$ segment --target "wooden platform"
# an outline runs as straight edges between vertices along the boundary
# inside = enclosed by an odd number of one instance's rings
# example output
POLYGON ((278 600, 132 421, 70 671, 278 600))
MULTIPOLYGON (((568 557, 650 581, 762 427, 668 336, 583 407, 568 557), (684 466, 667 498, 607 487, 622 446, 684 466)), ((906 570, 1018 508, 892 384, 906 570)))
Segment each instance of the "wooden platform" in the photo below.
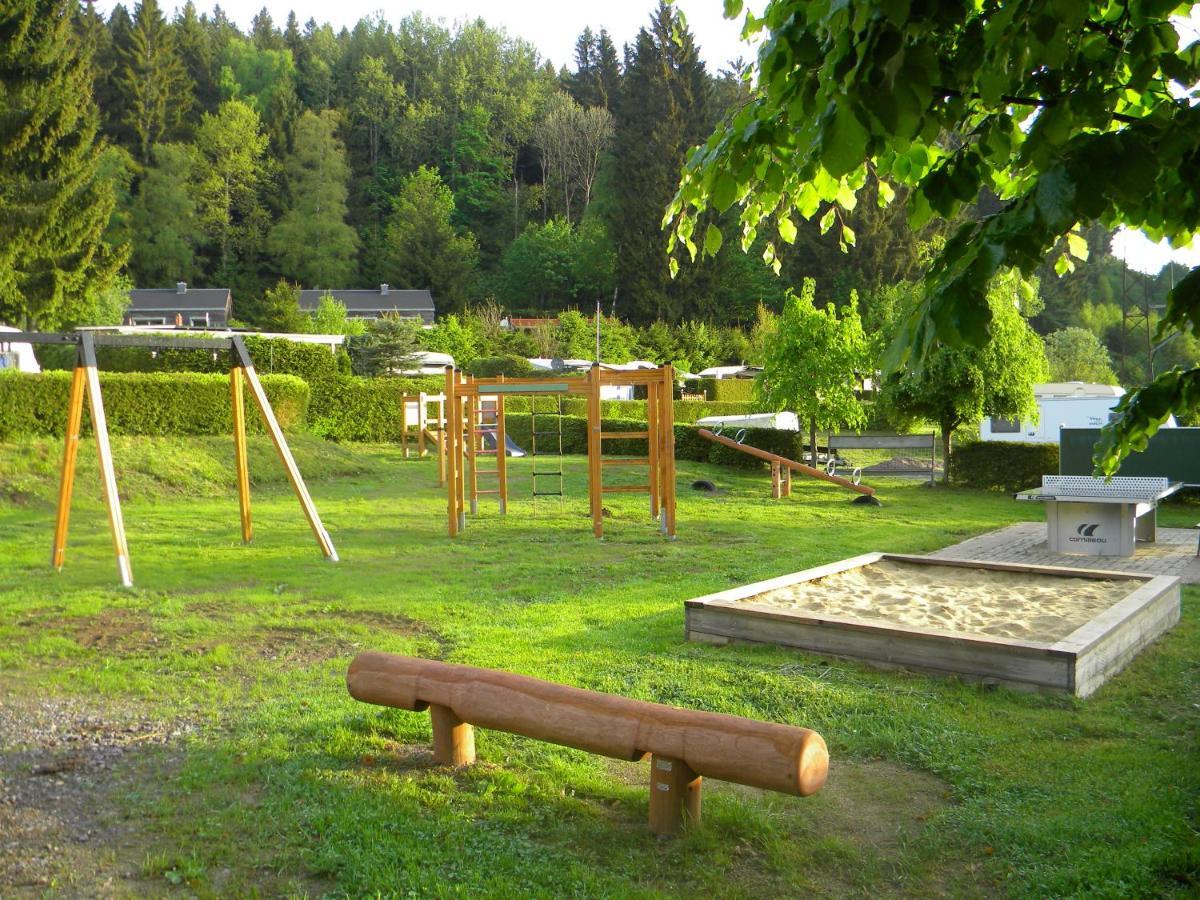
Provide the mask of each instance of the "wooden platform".
POLYGON ((1171 576, 1150 576, 1132 573, 872 553, 685 601, 685 633, 688 640, 723 644, 731 641, 773 644, 857 659, 885 667, 901 667, 1002 684, 1020 689, 1066 691, 1085 698, 1128 664, 1145 647, 1180 620, 1180 578, 1171 576), (1063 639, 1048 643, 909 627, 884 621, 820 616, 753 601, 767 591, 878 563, 881 559, 923 566, 949 566, 1057 577, 1128 581, 1129 593, 1063 639))

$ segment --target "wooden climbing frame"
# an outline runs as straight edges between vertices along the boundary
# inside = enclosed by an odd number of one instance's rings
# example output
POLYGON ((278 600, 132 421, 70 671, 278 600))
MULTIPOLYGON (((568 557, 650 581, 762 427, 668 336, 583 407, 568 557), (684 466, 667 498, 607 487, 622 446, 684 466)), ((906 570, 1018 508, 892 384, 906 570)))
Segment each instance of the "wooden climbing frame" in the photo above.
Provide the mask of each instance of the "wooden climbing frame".
POLYGON ((477 513, 480 495, 496 494, 502 515, 506 512, 508 499, 506 449, 505 397, 512 395, 574 395, 588 398, 587 447, 590 516, 595 537, 603 538, 603 495, 607 493, 647 493, 651 518, 657 519, 663 534, 673 539, 676 533, 676 510, 673 394, 674 376, 672 367, 636 370, 608 370, 594 363, 585 378, 534 379, 474 378, 447 367, 444 396, 446 424, 442 434, 447 454, 446 472, 448 531, 452 538, 466 528, 467 512, 477 513), (601 388, 607 386, 645 386, 647 393, 647 429, 615 433, 603 431, 601 388), (647 455, 639 457, 604 457, 605 440, 634 439, 647 441, 647 455), (645 467, 647 480, 638 484, 604 485, 603 474, 606 467, 645 467), (495 487, 480 488, 479 475, 495 479, 495 487), (480 458, 489 459, 495 456, 495 468, 480 468, 480 458), (494 436, 495 450, 484 447, 485 432, 494 436))
POLYGON ((435 760, 442 765, 460 767, 475 763, 474 726, 486 727, 628 761, 650 760, 649 828, 656 834, 675 834, 686 820, 700 819, 702 779, 707 777, 800 796, 812 795, 824 785, 828 769, 828 751, 824 739, 813 730, 723 714, 682 709, 595 692, 505 672, 369 651, 354 658, 347 673, 348 692, 357 700, 408 711, 430 711, 435 760))
POLYGON ((107 335, 85 331, 68 333, 15 332, 3 334, 4 342, 77 345, 77 354, 70 387, 66 434, 52 552, 52 566, 61 571, 64 562, 85 395, 98 451, 101 479, 115 554, 122 585, 132 586, 132 571, 100 384, 96 354, 96 346, 138 347, 156 349, 200 349, 231 353, 230 381, 234 446, 242 539, 249 544, 253 536, 243 391, 248 387, 324 557, 336 562, 339 557, 324 527, 241 337, 221 338, 181 338, 166 336, 107 335))

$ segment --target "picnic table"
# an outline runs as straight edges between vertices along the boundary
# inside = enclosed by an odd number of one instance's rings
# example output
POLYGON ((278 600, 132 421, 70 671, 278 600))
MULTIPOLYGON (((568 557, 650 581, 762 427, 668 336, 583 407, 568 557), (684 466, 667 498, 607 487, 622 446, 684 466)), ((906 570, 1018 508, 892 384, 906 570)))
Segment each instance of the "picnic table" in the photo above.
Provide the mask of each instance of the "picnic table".
POLYGON ((1156 535, 1156 509, 1159 501, 1181 489, 1183 482, 1171 482, 1165 477, 1115 477, 1107 480, 1088 476, 1043 475, 1042 487, 1019 492, 1014 496, 1017 500, 1046 502, 1047 540, 1050 549, 1060 553, 1101 556, 1133 556, 1137 541, 1154 542, 1156 535))

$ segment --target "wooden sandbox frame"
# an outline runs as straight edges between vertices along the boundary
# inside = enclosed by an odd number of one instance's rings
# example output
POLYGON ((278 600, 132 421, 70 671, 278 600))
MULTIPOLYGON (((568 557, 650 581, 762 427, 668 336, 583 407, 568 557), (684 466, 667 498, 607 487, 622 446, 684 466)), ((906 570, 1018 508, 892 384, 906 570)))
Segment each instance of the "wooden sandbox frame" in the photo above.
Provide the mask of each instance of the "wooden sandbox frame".
POLYGON ((672 366, 634 370, 608 370, 594 363, 585 377, 539 378, 476 378, 446 367, 444 396, 445 426, 441 434, 445 442, 448 532, 453 538, 466 528, 467 511, 477 512, 479 495, 496 495, 501 515, 506 514, 508 497, 506 446, 505 398, 510 395, 554 396, 561 395, 585 396, 588 400, 587 448, 590 512, 594 537, 603 538, 603 493, 644 493, 649 495, 649 515, 658 521, 662 533, 673 540, 676 534, 675 450, 673 405, 674 373, 672 366), (647 391, 647 422, 645 431, 603 432, 601 386, 644 386, 647 391), (648 476, 645 484, 603 485, 603 469, 612 466, 645 468, 648 476), (646 456, 603 457, 605 439, 646 440, 646 456), (496 488, 481 489, 478 482, 481 474, 495 477, 496 488), (493 407, 486 409, 493 421, 484 426, 484 398, 495 398, 493 407), (494 434, 496 450, 484 448, 484 431, 494 434), (479 459, 494 456, 494 469, 480 468, 479 459))
POLYGON ((771 644, 859 660, 886 668, 906 668, 1032 690, 1061 690, 1086 698, 1126 666, 1139 652, 1180 620, 1180 578, 1172 576, 1154 576, 1097 570, 944 559, 875 552, 685 601, 685 637, 690 641, 724 644, 732 641, 771 644), (747 601, 749 597, 883 561, 1064 577, 1131 582, 1131 592, 1063 639, 1049 643, 903 626, 878 620, 820 615, 747 601))

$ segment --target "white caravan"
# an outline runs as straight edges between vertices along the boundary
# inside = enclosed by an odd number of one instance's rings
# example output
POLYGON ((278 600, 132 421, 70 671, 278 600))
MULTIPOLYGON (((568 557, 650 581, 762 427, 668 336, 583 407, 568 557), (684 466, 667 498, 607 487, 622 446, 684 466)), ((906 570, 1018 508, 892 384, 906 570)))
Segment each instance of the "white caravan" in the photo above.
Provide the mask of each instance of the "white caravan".
POLYGON ((3 337, 3 332, 16 332, 20 329, 0 325, 0 369, 15 369, 22 372, 39 373, 41 369, 30 343, 4 342, 3 337))
MULTIPOLYGON (((1112 409, 1124 394, 1124 389, 1118 386, 1080 382, 1058 382, 1035 385, 1034 391, 1039 411, 1038 422, 1033 422, 997 417, 986 418, 980 425, 980 439, 986 441, 1002 441, 1028 443, 1059 443, 1059 428, 1100 428, 1108 423, 1112 409)), ((1176 422, 1172 416, 1162 427, 1176 427, 1176 422)))

